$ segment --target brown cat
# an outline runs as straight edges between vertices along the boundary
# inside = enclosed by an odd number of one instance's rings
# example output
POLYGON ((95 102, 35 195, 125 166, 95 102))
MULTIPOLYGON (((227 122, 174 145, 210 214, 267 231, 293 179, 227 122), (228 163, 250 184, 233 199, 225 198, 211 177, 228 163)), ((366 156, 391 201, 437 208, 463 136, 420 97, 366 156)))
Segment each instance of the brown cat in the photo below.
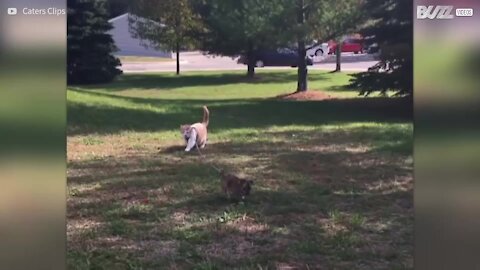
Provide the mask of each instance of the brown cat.
POLYGON ((181 125, 180 130, 187 144, 185 151, 189 151, 197 145, 202 148, 204 148, 207 142, 207 136, 208 132, 207 128, 209 123, 209 111, 207 107, 203 105, 203 112, 204 110, 203 118, 202 122, 195 123, 190 125, 181 125))
POLYGON ((229 199, 240 200, 244 200, 246 196, 250 194, 253 183, 253 181, 240 178, 234 175, 225 173, 224 171, 220 171, 221 181, 221 189, 229 199))

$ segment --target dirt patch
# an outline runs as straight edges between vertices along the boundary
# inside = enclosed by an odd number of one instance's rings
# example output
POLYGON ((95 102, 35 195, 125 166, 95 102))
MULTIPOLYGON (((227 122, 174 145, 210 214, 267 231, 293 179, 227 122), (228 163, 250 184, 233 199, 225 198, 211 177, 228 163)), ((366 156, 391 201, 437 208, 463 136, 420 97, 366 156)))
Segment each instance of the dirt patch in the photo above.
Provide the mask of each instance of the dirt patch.
POLYGON ((326 100, 335 98, 326 93, 321 91, 315 91, 311 90, 309 91, 297 92, 288 94, 284 94, 276 97, 276 99, 289 100, 297 100, 295 101, 307 100, 311 101, 312 100, 326 100))
POLYGON ((261 247, 257 245, 247 236, 234 235, 230 235, 209 244, 198 249, 203 253, 205 257, 210 258, 217 258, 229 261, 233 261, 244 260, 252 257, 257 254, 261 254, 260 251, 263 251, 261 247))
POLYGON ((247 217, 243 217, 245 218, 240 218, 234 221, 227 223, 227 227, 228 227, 243 233, 255 233, 264 232, 268 230, 269 228, 268 224, 264 224, 256 223, 254 219, 247 217))

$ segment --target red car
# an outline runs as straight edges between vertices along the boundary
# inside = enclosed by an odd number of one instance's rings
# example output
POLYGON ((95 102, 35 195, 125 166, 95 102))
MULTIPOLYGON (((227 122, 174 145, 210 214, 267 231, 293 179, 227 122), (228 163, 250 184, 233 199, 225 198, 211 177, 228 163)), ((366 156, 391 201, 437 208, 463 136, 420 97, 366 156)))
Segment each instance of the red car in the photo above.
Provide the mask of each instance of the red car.
MULTIPOLYGON (((361 39, 347 38, 342 42, 341 51, 344 52, 352 52, 356 54, 364 52, 363 51, 363 40, 361 39)), ((335 42, 331 41, 329 43, 329 54, 335 54, 336 49, 337 45, 335 42)))

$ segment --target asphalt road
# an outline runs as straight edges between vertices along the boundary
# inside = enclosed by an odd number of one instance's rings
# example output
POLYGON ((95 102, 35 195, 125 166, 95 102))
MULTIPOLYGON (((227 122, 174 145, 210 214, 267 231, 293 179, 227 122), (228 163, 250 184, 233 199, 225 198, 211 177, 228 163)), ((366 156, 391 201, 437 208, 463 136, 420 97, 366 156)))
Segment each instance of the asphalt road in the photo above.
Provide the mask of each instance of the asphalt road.
MULTIPOLYGON (((199 52, 185 52, 180 54, 180 67, 181 71, 194 71, 217 70, 245 70, 247 66, 237 63, 237 58, 233 59, 228 57, 204 55, 199 52)), ((176 63, 174 58, 172 62, 148 62, 122 63, 122 70, 126 73, 168 72, 175 72, 176 68, 176 63)), ((356 55, 352 54, 342 54, 342 71, 365 71, 376 62, 371 55, 363 54, 356 55)), ((323 58, 314 60, 314 65, 308 67, 309 69, 330 70, 335 70, 335 56, 330 56, 323 58)), ((290 67, 264 67, 260 69, 293 69, 290 67)))

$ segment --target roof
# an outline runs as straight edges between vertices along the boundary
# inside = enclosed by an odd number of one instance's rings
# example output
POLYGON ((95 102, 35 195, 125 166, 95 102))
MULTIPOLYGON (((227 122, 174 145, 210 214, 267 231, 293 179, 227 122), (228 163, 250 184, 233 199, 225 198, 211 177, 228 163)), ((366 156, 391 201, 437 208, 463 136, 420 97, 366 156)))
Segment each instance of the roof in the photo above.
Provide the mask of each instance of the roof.
POLYGON ((127 13, 125 13, 123 14, 118 16, 107 21, 109 22, 113 22, 118 20, 124 17, 126 17, 130 14, 127 13))
POLYGON ((159 23, 150 19, 145 19, 145 18, 134 15, 132 15, 129 13, 125 13, 109 20, 108 22, 112 23, 121 19, 125 17, 132 16, 138 20, 142 21, 143 23, 150 22, 155 24, 159 26, 165 26, 165 24, 161 23, 159 23))

